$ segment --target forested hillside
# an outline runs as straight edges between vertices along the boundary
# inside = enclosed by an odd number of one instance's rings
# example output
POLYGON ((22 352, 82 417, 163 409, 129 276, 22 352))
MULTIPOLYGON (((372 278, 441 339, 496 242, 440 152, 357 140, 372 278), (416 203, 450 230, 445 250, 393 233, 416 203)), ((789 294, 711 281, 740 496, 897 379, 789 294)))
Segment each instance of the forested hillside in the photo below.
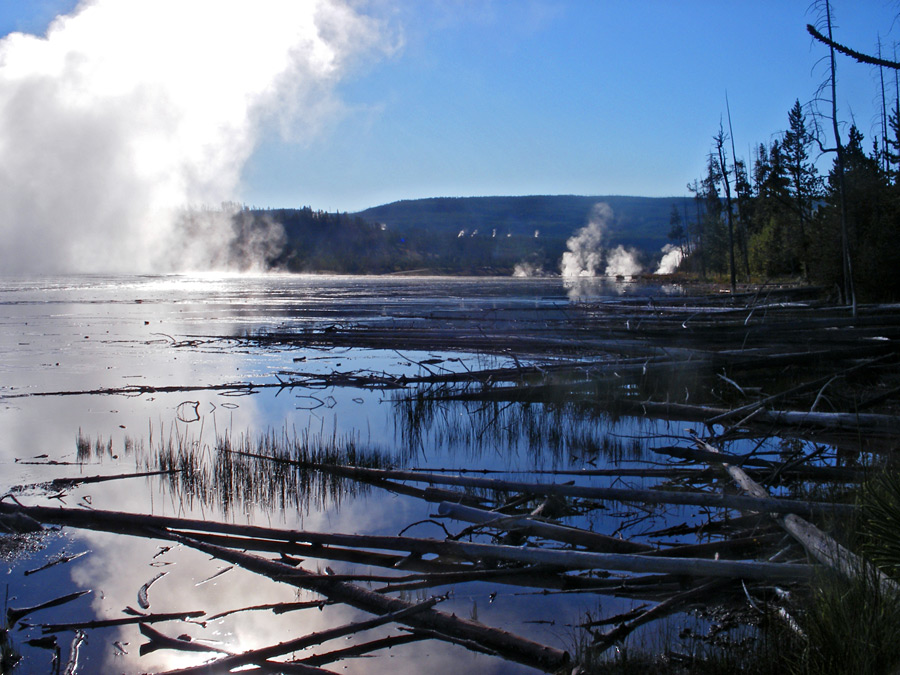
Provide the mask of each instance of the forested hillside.
POLYGON ((367 220, 385 224, 390 228, 405 233, 421 231, 471 235, 477 230, 477 235, 498 236, 521 235, 534 237, 535 231, 542 237, 564 241, 587 223, 594 205, 603 201, 611 207, 614 216, 606 226, 609 246, 623 245, 654 252, 666 244, 672 205, 680 209, 692 202, 688 197, 657 198, 625 196, 541 196, 440 198, 405 200, 367 209, 357 214, 367 220))
POLYGON ((612 206, 612 216, 604 222, 603 247, 622 245, 654 255, 667 241, 671 209, 691 203, 690 198, 646 198, 638 197, 537 196, 527 197, 440 198, 404 201, 373 208, 356 214, 322 212, 306 207, 298 209, 257 210, 243 209, 234 215, 240 247, 257 232, 270 231, 273 224, 279 226, 283 241, 265 261, 267 267, 297 272, 330 272, 352 274, 378 274, 416 271, 425 273, 479 275, 484 274, 511 275, 518 264, 527 263, 531 268, 556 273, 568 239, 588 223, 595 205, 602 202, 612 206))

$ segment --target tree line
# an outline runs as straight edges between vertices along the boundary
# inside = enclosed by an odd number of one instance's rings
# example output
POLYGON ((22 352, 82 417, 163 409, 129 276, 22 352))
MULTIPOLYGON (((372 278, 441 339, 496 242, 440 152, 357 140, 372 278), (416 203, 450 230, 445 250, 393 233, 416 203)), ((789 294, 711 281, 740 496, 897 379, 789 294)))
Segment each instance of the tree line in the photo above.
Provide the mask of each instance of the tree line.
POLYGON ((260 262, 268 269, 299 273, 322 272, 345 274, 381 274, 411 272, 462 275, 511 275, 517 263, 528 260, 538 267, 556 265, 565 247, 565 237, 535 238, 531 236, 498 236, 496 232, 440 231, 426 226, 409 228, 403 231, 367 220, 357 215, 339 212, 331 213, 305 206, 297 209, 253 209, 242 207, 232 210, 231 264, 240 269, 242 261, 260 262), (274 243, 261 257, 246 254, 255 251, 253 244, 261 234, 274 243))
MULTIPOLYGON (((672 209, 669 237, 684 253, 681 269, 705 277, 730 276, 732 285, 739 280, 755 281, 790 278, 835 289, 844 302, 900 300, 900 158, 900 87, 896 68, 892 70, 897 92, 892 106, 887 105, 882 71, 883 130, 869 143, 857 126, 851 125, 845 141, 840 132, 835 101, 835 51, 843 48, 832 39, 830 7, 823 2, 826 36, 810 26, 810 33, 823 38, 831 55, 829 76, 820 93, 831 98, 831 111, 823 115, 813 104, 805 110, 798 99, 787 113, 787 128, 768 143, 759 143, 749 164, 737 156, 721 123, 707 158, 705 175, 687 185, 694 198, 694 208, 672 209), (820 175, 815 162, 825 151, 835 156, 827 175, 820 175), (822 121, 833 125, 832 147, 826 147, 822 121)), ((890 61, 875 62, 879 69, 889 68, 890 61)))

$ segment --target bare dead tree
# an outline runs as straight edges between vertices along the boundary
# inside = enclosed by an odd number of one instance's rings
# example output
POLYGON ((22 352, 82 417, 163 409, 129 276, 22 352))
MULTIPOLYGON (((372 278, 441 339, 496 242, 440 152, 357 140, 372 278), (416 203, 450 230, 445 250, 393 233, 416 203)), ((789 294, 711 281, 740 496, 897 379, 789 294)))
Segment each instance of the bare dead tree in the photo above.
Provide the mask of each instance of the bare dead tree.
POLYGON ((733 209, 730 183, 724 147, 725 137, 724 131, 720 122, 720 128, 718 133, 714 138, 716 145, 718 159, 719 169, 725 187, 726 201, 726 212, 728 229, 729 245, 729 256, 730 278, 731 290, 732 294, 736 293, 736 272, 734 250, 734 234, 733 209))
POLYGON ((747 230, 746 223, 741 207, 742 200, 741 193, 741 180, 739 172, 739 163, 736 153, 729 100, 726 91, 726 109, 729 126, 729 135, 731 139, 733 166, 735 181, 735 188, 737 195, 737 207, 738 225, 740 237, 740 248, 745 275, 745 279, 749 281, 750 277, 749 255, 747 243, 747 230))
POLYGON ((828 35, 827 39, 813 27, 808 24, 807 29, 814 38, 820 39, 829 46, 829 76, 823 87, 827 86, 830 90, 831 116, 832 127, 836 146, 832 149, 822 148, 823 152, 835 151, 836 155, 836 172, 837 176, 840 220, 843 280, 843 293, 845 301, 850 304, 853 316, 857 316, 857 307, 850 252, 846 202, 846 194, 843 145, 841 139, 837 111, 836 84, 836 64, 835 53, 837 49, 833 40, 831 7, 829 0, 823 0, 820 5, 824 11, 824 20, 828 35))

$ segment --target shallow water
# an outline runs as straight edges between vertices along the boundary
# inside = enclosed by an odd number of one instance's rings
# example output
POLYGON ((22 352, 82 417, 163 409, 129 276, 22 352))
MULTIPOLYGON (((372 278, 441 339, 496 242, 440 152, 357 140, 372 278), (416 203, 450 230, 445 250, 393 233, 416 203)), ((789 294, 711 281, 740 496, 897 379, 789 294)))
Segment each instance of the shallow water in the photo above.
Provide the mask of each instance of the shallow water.
MULTIPOLYGON (((645 291, 630 286, 596 282, 567 286, 557 279, 445 279, 214 275, 0 279, 0 490, 66 477, 125 473, 158 467, 160 452, 168 443, 192 448, 209 475, 202 485, 172 478, 134 478, 80 486, 50 498, 37 486, 16 495, 22 502, 192 517, 346 533, 395 534, 412 523, 428 520, 435 507, 378 490, 337 489, 325 494, 284 496, 297 485, 272 482, 262 468, 255 485, 240 489, 223 480, 214 447, 223 436, 255 442, 261 435, 319 440, 348 439, 404 465, 525 471, 537 468, 580 468, 606 461, 582 439, 618 438, 626 449, 632 436, 662 431, 629 421, 566 418, 555 422, 540 406, 489 409, 448 405, 410 425, 410 413, 391 391, 342 387, 259 388, 254 391, 140 391, 134 388, 233 383, 273 384, 287 373, 369 372, 413 376, 422 373, 425 359, 446 370, 512 365, 502 358, 463 353, 436 353, 397 349, 253 348, 223 338, 269 331, 383 320, 444 310, 471 311, 489 321, 492 310, 528 310, 645 291), (563 426, 572 434, 554 437, 563 426)), ((192 550, 142 539, 69 529, 48 541, 47 551, 11 564, 8 606, 23 607, 83 588, 92 594, 28 618, 33 624, 115 617, 137 602, 137 589, 160 572, 166 572, 149 591, 152 612, 203 610, 209 615, 245 606, 296 600, 297 591, 237 569, 192 550), (25 577, 50 555, 87 551, 90 555, 25 577)), ((532 590, 473 583, 440 607, 569 650, 579 614, 598 607, 598 600, 562 596, 537 598, 532 590)), ((232 652, 259 647, 361 617, 351 608, 335 606, 281 617, 262 611, 236 613, 206 625, 177 624, 164 632, 218 640, 232 652)), ((83 672, 135 672, 161 670, 202 662, 202 655, 164 651, 138 656, 143 639, 135 626, 91 631, 80 655, 83 672)), ((448 672, 471 666, 479 672, 517 672, 511 664, 431 642, 409 645, 377 657, 341 663, 344 672, 382 672, 388 662, 397 672, 448 672)), ((23 645, 36 628, 11 635, 26 659, 21 672, 44 671, 52 653, 23 645)), ((408 533, 443 538, 440 527, 425 521, 408 533)), ((59 640, 65 657, 71 633, 62 633, 59 640)), ((599 517, 589 525, 606 530, 599 517)))

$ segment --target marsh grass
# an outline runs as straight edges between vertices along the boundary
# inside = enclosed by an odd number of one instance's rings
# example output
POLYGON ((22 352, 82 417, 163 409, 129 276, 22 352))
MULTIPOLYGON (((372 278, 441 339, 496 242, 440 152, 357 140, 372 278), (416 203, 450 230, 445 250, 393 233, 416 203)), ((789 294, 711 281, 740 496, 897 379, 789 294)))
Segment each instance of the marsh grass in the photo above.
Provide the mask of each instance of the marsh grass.
POLYGON ((652 675, 729 675, 735 673, 750 675, 783 675, 790 672, 787 656, 802 649, 797 635, 788 630, 783 622, 776 618, 771 606, 763 605, 763 614, 726 601, 723 606, 697 609, 675 614, 657 623, 649 624, 620 643, 602 653, 591 650, 591 638, 585 633, 575 637, 573 650, 584 675, 633 675, 646 673, 652 675))
MULTIPOLYGON (((808 593, 795 594, 789 602, 775 596, 759 603, 764 615, 742 623, 740 631, 712 640, 695 640, 689 647, 683 639, 684 631, 675 640, 673 634, 660 633, 663 647, 639 644, 621 645, 617 651, 598 656, 591 654, 587 638, 581 637, 574 649, 582 659, 585 673, 628 675, 635 673, 667 674, 671 673, 710 674, 743 673, 754 675, 845 675, 849 673, 878 675, 898 672, 900 668, 900 596, 878 582, 874 566, 862 565, 851 579, 824 571, 816 578, 808 593), (779 607, 784 607, 797 622, 792 629, 778 614, 779 607)), ((827 526, 845 545, 861 553, 881 570, 896 579, 900 578, 900 471, 888 470, 875 473, 857 494, 861 508, 859 517, 843 522, 831 522, 827 526)), ((837 488, 831 497, 845 502, 849 496, 844 488, 837 488)), ((682 625, 689 625, 687 616, 681 615, 682 625)))
POLYGON ((869 571, 861 570, 856 579, 850 580, 833 576, 824 577, 816 587, 801 622, 806 637, 804 650, 791 659, 790 672, 800 675, 834 675, 850 673, 870 673, 874 674, 894 672, 900 662, 900 599, 897 595, 884 592, 869 571))
POLYGON ((866 555, 887 574, 896 579, 900 579, 900 470, 891 467, 868 481, 861 492, 860 499, 862 510, 862 523, 861 532, 863 549, 866 555))
MULTIPOLYGON (((242 512, 251 507, 308 512, 312 509, 338 508, 344 498, 365 494, 370 490, 368 486, 330 472, 317 470, 314 465, 337 464, 383 469, 391 463, 387 453, 376 448, 362 448, 355 435, 324 435, 304 431, 298 434, 286 429, 254 435, 226 432, 208 441, 173 424, 170 429, 151 430, 146 447, 143 439, 125 438, 124 456, 133 456, 140 470, 169 472, 162 484, 181 503, 189 507, 195 504, 219 507, 226 513, 242 512), (286 459, 290 462, 273 462, 270 458, 286 459)), ((95 441, 79 433, 76 443, 82 461, 88 461, 99 453, 112 454, 112 442, 95 441)))
POLYGON ((15 646, 11 641, 8 628, 4 625, 0 630, 0 673, 9 673, 15 668, 22 658, 15 646))

